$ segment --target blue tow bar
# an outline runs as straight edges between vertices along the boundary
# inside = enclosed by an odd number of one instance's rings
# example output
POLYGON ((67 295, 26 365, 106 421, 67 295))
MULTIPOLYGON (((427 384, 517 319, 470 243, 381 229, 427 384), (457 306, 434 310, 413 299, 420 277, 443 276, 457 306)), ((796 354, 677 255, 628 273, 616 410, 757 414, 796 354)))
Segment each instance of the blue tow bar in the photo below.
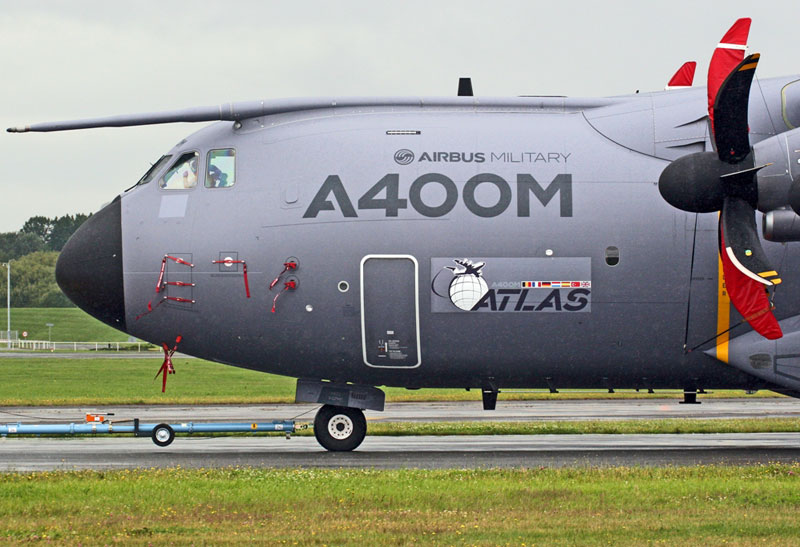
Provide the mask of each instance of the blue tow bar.
POLYGON ((59 424, 40 424, 28 425, 21 423, 0 425, 0 436, 13 435, 60 435, 132 433, 137 436, 150 436, 154 443, 160 446, 168 446, 174 439, 175 433, 189 433, 266 432, 281 432, 289 435, 296 431, 295 421, 289 420, 266 422, 234 422, 202 423, 186 422, 173 424, 161 423, 140 423, 136 418, 133 425, 116 425, 112 423, 81 423, 59 424))

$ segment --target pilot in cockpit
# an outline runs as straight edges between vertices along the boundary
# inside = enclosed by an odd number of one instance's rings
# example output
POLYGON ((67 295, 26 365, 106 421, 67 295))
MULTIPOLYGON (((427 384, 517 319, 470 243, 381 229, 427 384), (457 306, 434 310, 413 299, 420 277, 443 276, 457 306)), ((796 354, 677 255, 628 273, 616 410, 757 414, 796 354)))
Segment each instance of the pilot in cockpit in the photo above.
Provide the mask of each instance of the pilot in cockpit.
POLYGON ((187 169, 184 170, 182 174, 183 184, 184 188, 192 188, 196 186, 197 180, 197 158, 195 155, 191 160, 187 169))
POLYGON ((227 182, 228 175, 221 170, 220 168, 213 164, 209 166, 208 173, 208 180, 206 184, 207 187, 224 187, 228 186, 228 180, 227 182))
POLYGON ((160 184, 161 188, 171 190, 194 188, 197 183, 198 175, 197 171, 198 165, 197 153, 187 153, 182 156, 167 172, 161 180, 160 184))

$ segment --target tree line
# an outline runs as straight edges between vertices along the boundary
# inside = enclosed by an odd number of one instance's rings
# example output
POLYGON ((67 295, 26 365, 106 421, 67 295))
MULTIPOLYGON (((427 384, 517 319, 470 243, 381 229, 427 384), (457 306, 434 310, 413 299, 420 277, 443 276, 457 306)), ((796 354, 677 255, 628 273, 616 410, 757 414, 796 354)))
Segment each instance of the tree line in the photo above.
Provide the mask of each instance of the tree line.
MULTIPOLYGON (((11 307, 70 307, 74 305, 62 294, 55 281, 55 266, 59 253, 69 238, 90 215, 77 214, 51 218, 43 216, 36 216, 29 218, 18 232, 0 233, 0 262, 7 263, 11 260, 11 307)), ((7 273, 4 267, 0 273, 0 297, 5 300, 7 293, 7 273)))

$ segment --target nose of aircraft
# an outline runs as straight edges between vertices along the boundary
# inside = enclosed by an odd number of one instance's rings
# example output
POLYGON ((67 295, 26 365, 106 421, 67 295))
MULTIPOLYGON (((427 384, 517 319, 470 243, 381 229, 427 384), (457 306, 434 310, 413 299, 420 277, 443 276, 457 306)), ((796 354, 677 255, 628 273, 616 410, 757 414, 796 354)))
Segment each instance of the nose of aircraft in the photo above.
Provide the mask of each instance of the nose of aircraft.
POLYGON ((125 315, 122 256, 121 202, 119 196, 110 204, 89 218, 71 237, 62 250, 56 265, 56 281, 61 289, 77 306, 98 319, 120 330, 125 330, 125 315))

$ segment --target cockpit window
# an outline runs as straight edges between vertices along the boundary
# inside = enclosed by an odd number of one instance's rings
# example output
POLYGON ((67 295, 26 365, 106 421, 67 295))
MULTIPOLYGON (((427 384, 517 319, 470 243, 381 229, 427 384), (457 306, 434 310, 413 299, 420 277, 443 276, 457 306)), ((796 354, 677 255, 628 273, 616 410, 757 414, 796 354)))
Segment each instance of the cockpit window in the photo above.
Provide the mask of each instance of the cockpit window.
POLYGON ((187 152, 180 156, 160 180, 160 187, 163 189, 173 190, 194 188, 196 186, 198 177, 198 160, 199 154, 196 152, 187 152))
POLYGON ((208 188, 232 187, 235 182, 235 149, 228 148, 209 151, 208 156, 207 174, 204 185, 208 188))
POLYGON ((135 186, 137 186, 149 183, 152 179, 169 160, 173 156, 169 155, 163 155, 158 161, 154 163, 140 179, 135 186))

